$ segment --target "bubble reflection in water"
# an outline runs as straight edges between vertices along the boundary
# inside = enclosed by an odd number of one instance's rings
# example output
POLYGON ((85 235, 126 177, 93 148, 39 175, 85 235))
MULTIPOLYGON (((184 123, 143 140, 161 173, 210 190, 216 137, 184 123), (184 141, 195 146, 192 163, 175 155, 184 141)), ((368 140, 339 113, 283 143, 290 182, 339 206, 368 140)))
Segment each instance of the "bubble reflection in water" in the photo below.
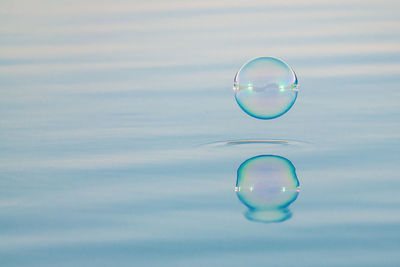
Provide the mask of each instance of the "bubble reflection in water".
POLYGON ((290 218, 291 216, 288 206, 295 201, 299 193, 299 182, 297 178, 294 165, 287 159, 281 156, 269 155, 261 155, 249 159, 243 162, 237 170, 237 180, 235 190, 239 199, 248 209, 245 215, 247 219, 266 223, 273 222, 281 222, 290 218))

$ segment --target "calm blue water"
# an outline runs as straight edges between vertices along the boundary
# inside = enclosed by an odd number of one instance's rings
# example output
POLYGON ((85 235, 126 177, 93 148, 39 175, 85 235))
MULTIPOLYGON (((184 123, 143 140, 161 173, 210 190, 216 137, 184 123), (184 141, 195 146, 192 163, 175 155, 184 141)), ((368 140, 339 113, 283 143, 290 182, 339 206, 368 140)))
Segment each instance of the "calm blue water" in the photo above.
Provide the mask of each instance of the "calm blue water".
POLYGON ((263 2, 201 1, 195 2, 165 1, 3 1, 0 13, 0 266, 244 266, 400 266, 400 178, 398 173, 400 146, 400 31, 397 1, 309 1, 263 2), (247 207, 241 203, 234 190, 238 168, 245 160, 260 155, 273 155, 287 158, 295 168, 302 191, 290 206, 291 217, 279 223, 262 223, 246 219, 247 207), (257 120, 243 113, 235 102, 232 89, 234 74, 245 61, 256 56, 276 56, 288 62, 298 75, 300 88, 298 99, 290 111, 282 117, 268 121, 257 120), (287 144, 272 143, 224 144, 228 141, 250 139, 287 140, 287 144))

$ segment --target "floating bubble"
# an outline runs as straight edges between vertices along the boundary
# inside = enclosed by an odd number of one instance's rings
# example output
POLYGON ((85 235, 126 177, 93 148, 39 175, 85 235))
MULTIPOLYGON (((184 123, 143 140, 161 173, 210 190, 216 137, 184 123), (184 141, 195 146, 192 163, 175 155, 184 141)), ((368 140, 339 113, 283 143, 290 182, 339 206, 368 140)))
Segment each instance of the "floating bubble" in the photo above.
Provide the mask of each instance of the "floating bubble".
POLYGON ((270 57, 260 57, 251 60, 243 65, 236 74, 234 80, 234 86, 235 98, 238 104, 248 115, 261 119, 272 119, 280 116, 287 112, 293 105, 297 97, 298 91, 298 83, 296 74, 286 63, 276 58, 270 57))
POLYGON ((237 180, 235 190, 240 201, 250 209, 244 215, 251 220, 265 222, 280 222, 286 220, 292 216, 287 207, 296 200, 299 193, 299 182, 296 175, 295 168, 291 162, 287 159, 279 156, 269 155, 261 155, 249 159, 241 164, 237 172, 237 180))

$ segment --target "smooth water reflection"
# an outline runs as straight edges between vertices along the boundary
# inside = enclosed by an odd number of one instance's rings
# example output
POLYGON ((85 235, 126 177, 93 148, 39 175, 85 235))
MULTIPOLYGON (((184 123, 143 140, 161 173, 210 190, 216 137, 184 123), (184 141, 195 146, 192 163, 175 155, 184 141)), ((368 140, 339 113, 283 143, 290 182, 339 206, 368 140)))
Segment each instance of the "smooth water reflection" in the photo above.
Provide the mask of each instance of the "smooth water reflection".
POLYGON ((248 159, 241 164, 237 171, 237 180, 235 190, 240 201, 247 206, 248 210, 245 214, 245 217, 250 220, 267 223, 276 222, 283 222, 291 217, 291 213, 288 206, 295 201, 299 193, 299 182, 297 178, 294 165, 287 159, 281 156, 269 155, 261 155, 248 159))

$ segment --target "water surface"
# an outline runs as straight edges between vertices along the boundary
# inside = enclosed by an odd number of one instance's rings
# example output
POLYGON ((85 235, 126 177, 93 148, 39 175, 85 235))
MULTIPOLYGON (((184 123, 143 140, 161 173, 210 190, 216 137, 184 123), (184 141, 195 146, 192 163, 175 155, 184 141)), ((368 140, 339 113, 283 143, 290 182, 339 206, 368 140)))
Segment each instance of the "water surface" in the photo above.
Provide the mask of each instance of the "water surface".
POLYGON ((334 2, 306 1, 266 2, 262 1, 141 2, 123 1, 4 1, 0 14, 0 266, 240 266, 244 265, 263 266, 399 266, 400 241, 399 148, 400 46, 398 6, 397 1, 338 1, 334 2), (247 209, 238 199, 234 190, 238 168, 243 161, 259 155, 275 155, 288 159, 295 167, 301 186, 300 194, 290 207, 292 217, 279 223, 264 223, 247 220, 245 216, 247 209), (297 73, 300 85, 298 99, 290 111, 280 118, 268 121, 254 119, 242 112, 235 102, 232 90, 234 74, 245 61, 258 56, 274 56, 284 59, 297 73))

